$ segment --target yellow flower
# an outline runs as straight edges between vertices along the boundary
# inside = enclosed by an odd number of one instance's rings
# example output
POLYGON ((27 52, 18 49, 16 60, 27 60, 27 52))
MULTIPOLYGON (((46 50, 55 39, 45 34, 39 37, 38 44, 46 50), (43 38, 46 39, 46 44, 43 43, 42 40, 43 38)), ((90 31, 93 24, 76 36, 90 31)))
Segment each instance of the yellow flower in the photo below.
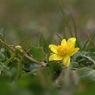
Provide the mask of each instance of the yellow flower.
POLYGON ((49 58, 49 61, 58 60, 62 60, 64 65, 67 67, 70 65, 70 57, 76 53, 79 49, 80 48, 75 48, 76 38, 72 37, 73 38, 69 38, 66 42, 66 39, 64 39, 61 41, 61 45, 55 46, 57 45, 50 44, 49 47, 53 53, 49 58))

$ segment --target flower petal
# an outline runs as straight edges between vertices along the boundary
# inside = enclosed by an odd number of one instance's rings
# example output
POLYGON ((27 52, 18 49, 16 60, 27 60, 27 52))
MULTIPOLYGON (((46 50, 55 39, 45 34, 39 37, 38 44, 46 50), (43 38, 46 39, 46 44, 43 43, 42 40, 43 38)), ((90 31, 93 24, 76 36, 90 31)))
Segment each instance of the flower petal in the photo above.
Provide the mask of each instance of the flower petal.
POLYGON ((64 45, 62 46, 67 45, 66 39, 64 39, 61 41, 61 45, 64 45))
POLYGON ((63 59, 63 63, 67 68, 70 64, 70 56, 65 56, 63 59))
POLYGON ((70 55, 71 56, 75 54, 77 51, 78 53, 79 48, 73 48, 75 49, 71 50, 70 55))
POLYGON ((49 47, 53 53, 57 53, 57 46, 52 44, 50 44, 49 47))
POLYGON ((58 60, 62 60, 63 57, 62 56, 57 54, 54 54, 49 57, 49 61, 58 60))
POLYGON ((75 47, 76 38, 74 37, 70 38, 69 38, 67 42, 67 45, 71 47, 75 47))

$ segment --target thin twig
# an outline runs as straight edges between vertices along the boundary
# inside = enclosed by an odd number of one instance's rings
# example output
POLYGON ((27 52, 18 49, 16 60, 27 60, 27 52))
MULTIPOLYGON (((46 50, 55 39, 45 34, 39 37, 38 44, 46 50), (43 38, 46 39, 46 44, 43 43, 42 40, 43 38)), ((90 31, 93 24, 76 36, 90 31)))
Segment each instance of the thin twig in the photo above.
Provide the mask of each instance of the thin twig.
POLYGON ((37 60, 32 57, 31 57, 26 54, 24 54, 25 57, 29 59, 29 60, 34 62, 42 66, 46 66, 46 63, 42 61, 43 62, 41 62, 37 60))
POLYGON ((7 43, 0 39, 0 43, 4 44, 6 46, 13 52, 14 52, 14 49, 10 47, 11 46, 7 44, 7 43))
MULTIPOLYGON (((42 66, 42 67, 46 66, 46 63, 42 61, 42 62, 39 61, 30 56, 29 56, 25 53, 23 51, 23 56, 24 56, 31 61, 36 63, 42 66)), ((6 46, 13 52, 15 52, 15 49, 11 48, 10 45, 7 44, 7 43, 0 39, 0 43, 4 44, 6 46)))

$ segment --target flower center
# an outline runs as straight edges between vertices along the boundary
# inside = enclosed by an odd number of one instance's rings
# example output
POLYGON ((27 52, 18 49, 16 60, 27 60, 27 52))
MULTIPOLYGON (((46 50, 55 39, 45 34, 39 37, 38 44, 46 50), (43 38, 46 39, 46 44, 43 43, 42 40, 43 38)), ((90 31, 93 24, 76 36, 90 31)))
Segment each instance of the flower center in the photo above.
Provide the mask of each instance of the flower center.
POLYGON ((63 46, 59 45, 57 49, 57 51, 60 55, 64 56, 64 55, 68 54, 68 46, 66 45, 63 46))

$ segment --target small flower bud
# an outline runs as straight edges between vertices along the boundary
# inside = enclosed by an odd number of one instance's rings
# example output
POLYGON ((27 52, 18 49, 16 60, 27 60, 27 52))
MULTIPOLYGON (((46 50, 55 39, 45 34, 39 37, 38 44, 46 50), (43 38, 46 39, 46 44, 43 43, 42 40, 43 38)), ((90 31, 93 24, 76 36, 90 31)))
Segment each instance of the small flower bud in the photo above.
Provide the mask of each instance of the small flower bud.
POLYGON ((23 50, 21 46, 20 45, 16 45, 18 46, 15 46, 15 49, 20 52, 23 52, 23 50))

